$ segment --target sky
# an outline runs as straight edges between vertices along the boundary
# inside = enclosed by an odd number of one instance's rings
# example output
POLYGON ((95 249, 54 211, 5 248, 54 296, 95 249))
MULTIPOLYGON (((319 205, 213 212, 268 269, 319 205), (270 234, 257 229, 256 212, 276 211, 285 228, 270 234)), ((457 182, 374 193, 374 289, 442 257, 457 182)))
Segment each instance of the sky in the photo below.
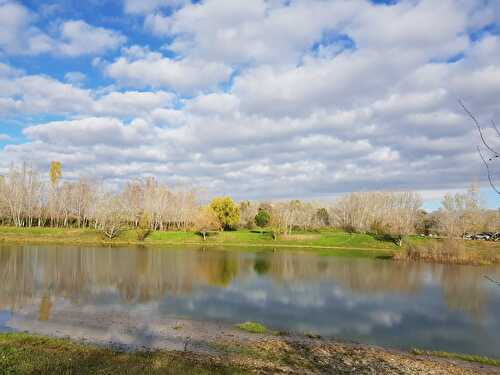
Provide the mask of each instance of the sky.
POLYGON ((74 179, 82 176, 102 180, 117 186, 130 179, 153 176, 172 186, 194 186, 214 195, 230 195, 237 199, 267 200, 296 198, 321 201, 350 191, 421 191, 428 209, 436 208, 445 191, 459 192, 473 182, 481 187, 488 206, 498 208, 500 198, 488 188, 487 175, 475 147, 481 144, 476 128, 458 104, 459 98, 478 117, 491 144, 500 146, 489 123, 495 118, 500 124, 500 1, 492 0, 346 0, 93 0, 27 1, 0 0, 0 173, 4 173, 12 163, 27 162, 46 172, 51 160, 62 161, 64 178, 74 179))

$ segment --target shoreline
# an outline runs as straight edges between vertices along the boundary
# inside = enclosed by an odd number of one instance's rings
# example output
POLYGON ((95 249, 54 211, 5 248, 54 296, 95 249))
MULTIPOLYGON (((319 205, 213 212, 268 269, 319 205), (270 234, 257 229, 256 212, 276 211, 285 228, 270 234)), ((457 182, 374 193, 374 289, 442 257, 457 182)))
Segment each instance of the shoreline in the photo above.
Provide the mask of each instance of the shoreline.
MULTIPOLYGON (((476 362, 470 362, 450 357, 446 358, 435 356, 430 352, 413 352, 356 343, 343 342, 294 334, 280 335, 247 333, 234 327, 220 326, 215 324, 172 319, 176 326, 169 327, 174 331, 168 339, 176 341, 178 345, 170 346, 155 345, 129 346, 112 341, 101 341, 92 336, 83 338, 62 333, 55 335, 43 333, 0 333, 0 353, 8 353, 0 362, 4 366, 17 366, 21 360, 29 361, 38 355, 51 358, 52 365, 56 368, 64 368, 60 362, 66 361, 70 353, 91 354, 86 361, 81 359, 73 370, 80 374, 92 373, 103 369, 98 366, 103 363, 101 356, 114 363, 106 364, 107 374, 121 374, 123 357, 129 358, 129 368, 140 368, 140 371, 130 373, 138 374, 148 369, 140 359, 154 357, 158 360, 165 358, 181 362, 187 371, 174 372, 180 374, 188 373, 199 366, 208 370, 207 374, 230 373, 259 374, 328 374, 332 373, 365 374, 500 374, 500 367, 476 362), (10 352, 20 352, 25 354, 25 358, 16 357, 17 365, 8 359, 10 352), (60 349, 60 358, 53 358, 56 351, 60 349), (199 324, 204 325, 204 330, 199 330, 199 324), (89 368, 89 373, 83 370, 89 368)), ((42 374, 54 373, 48 371, 42 374)))
POLYGON ((124 231, 118 238, 111 240, 104 239, 98 231, 90 229, 52 228, 28 228, 0 227, 0 244, 15 245, 73 245, 117 247, 124 246, 156 247, 165 246, 191 246, 215 248, 219 247, 228 248, 253 248, 307 250, 313 250, 319 252, 330 252, 347 255, 352 252, 357 252, 375 256, 387 256, 392 255, 401 250, 389 242, 375 240, 371 236, 355 234, 345 241, 345 233, 330 231, 297 235, 301 239, 282 239, 274 240, 266 238, 266 233, 245 230, 229 232, 221 232, 214 236, 210 236, 205 242, 200 236, 192 232, 175 231, 167 232, 154 232, 143 241, 135 240, 135 230, 124 231), (354 240, 353 244, 349 243, 354 240))
MULTIPOLYGON (((82 311, 76 309, 54 313, 49 320, 41 321, 28 312, 22 312, 11 318, 6 326, 12 332, 0 334, 0 356, 17 345, 16 351, 21 351, 27 355, 34 349, 46 358, 54 353, 51 347, 61 348, 69 345, 76 351, 84 353, 90 351, 113 358, 124 354, 133 359, 132 366, 144 356, 174 357, 181 361, 187 360, 188 366, 201 363, 204 367, 213 366, 218 370, 213 374, 224 373, 223 368, 229 368, 231 375, 237 369, 254 374, 328 374, 332 373, 361 374, 500 374, 500 360, 476 356, 462 356, 450 353, 388 347, 339 340, 334 338, 317 336, 311 333, 289 332, 275 332, 267 329, 264 333, 252 333, 231 323, 197 320, 177 316, 163 317, 149 321, 146 325, 138 324, 134 317, 126 313, 116 314, 109 321, 109 312, 100 313, 90 310, 82 311)), ((79 369, 88 367, 88 363, 80 363, 73 373, 86 374, 79 369)), ((114 364, 116 371, 108 374, 121 374, 119 364, 114 364)), ((68 350, 61 351, 61 361, 65 361, 68 350)))
POLYGON ((237 243, 223 242, 217 243, 213 242, 205 243, 191 242, 157 241, 153 242, 127 241, 105 241, 65 240, 63 239, 59 240, 38 238, 22 239, 13 239, 0 237, 0 244, 15 245, 15 244, 30 245, 88 245, 108 247, 130 246, 147 247, 174 246, 189 246, 217 248, 217 247, 230 248, 240 248, 244 247, 259 248, 293 249, 294 250, 306 249, 315 250, 339 250, 384 253, 388 255, 396 253, 396 251, 389 248, 368 248, 350 247, 311 245, 273 244, 237 243))
POLYGON ((205 241, 195 233, 183 231, 153 232, 143 241, 138 241, 136 230, 127 230, 122 232, 118 238, 111 240, 104 239, 99 231, 91 229, 59 228, 21 228, 0 226, 0 244, 7 245, 39 245, 126 247, 141 247, 152 248, 181 246, 216 249, 256 251, 288 251, 300 251, 329 256, 358 257, 388 259, 400 262, 415 262, 462 265, 486 266, 500 263, 500 242, 470 241, 460 241, 466 252, 461 254, 464 258, 447 257, 443 259, 432 256, 428 257, 421 257, 417 259, 408 259, 404 256, 407 247, 424 247, 435 248, 442 240, 410 236, 406 247, 399 247, 390 241, 379 239, 375 235, 355 233, 351 234, 333 229, 316 232, 299 232, 272 241, 268 232, 245 230, 222 232, 212 235, 205 241))

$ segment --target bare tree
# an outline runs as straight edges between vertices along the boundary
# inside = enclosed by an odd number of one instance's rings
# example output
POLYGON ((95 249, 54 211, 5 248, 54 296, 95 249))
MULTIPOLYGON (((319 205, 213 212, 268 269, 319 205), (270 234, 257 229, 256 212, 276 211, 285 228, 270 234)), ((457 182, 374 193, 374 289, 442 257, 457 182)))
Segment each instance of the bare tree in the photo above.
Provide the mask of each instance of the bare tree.
POLYGON ((362 193, 352 193, 337 200, 329 210, 331 220, 333 225, 341 228, 350 232, 369 232, 390 235, 399 246, 404 236, 414 233, 418 216, 418 211, 422 203, 420 196, 418 194, 410 192, 364 192, 362 193))
POLYGON ((210 206, 206 206, 199 209, 194 219, 194 229, 201 234, 204 240, 206 240, 208 233, 212 231, 221 231, 222 227, 219 220, 217 216, 210 206))
POLYGON ((99 221, 99 226, 104 236, 108 239, 114 239, 120 234, 124 227, 124 218, 123 209, 119 198, 109 193, 102 195, 96 219, 99 221))
POLYGON ((483 225, 482 220, 484 216, 484 211, 481 206, 481 201, 479 195, 479 191, 475 185, 471 185, 466 193, 457 193, 454 195, 446 194, 441 203, 442 206, 438 213, 441 233, 448 238, 457 238, 462 237, 467 233, 478 232, 483 225))
POLYGON ((239 203, 240 219, 239 226, 244 228, 251 229, 255 227, 255 222, 254 224, 255 217, 258 212, 258 204, 247 200, 248 201, 243 201, 239 203))
POLYGON ((393 193, 387 197, 390 198, 388 206, 384 215, 381 220, 387 234, 391 236, 399 247, 402 245, 403 237, 415 233, 416 226, 418 215, 418 211, 422 204, 422 200, 418 194, 411 192, 404 192, 400 193, 393 193))

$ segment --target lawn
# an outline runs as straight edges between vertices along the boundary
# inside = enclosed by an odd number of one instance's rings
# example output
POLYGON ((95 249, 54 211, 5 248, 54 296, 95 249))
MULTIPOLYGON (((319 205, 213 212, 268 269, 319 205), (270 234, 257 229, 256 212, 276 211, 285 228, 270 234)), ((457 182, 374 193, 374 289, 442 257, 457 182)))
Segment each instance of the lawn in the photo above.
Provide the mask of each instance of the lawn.
POLYGON ((350 234, 332 229, 313 232, 295 232, 289 236, 280 236, 277 240, 273 240, 270 231, 250 230, 227 231, 215 233, 211 233, 205 242, 201 236, 193 232, 181 231, 172 231, 164 232, 156 231, 151 233, 144 242, 138 241, 135 230, 125 230, 113 241, 105 240, 98 231, 90 229, 54 228, 28 228, 0 227, 0 240, 11 242, 74 243, 101 243, 159 245, 164 244, 188 244, 211 245, 254 246, 332 248, 367 250, 374 250, 395 251, 399 249, 393 242, 379 240, 367 234, 350 234))
POLYGON ((212 233, 205 242, 197 234, 190 232, 154 232, 144 241, 147 243, 167 242, 172 243, 194 243, 206 245, 218 244, 223 245, 265 246, 286 247, 335 248, 367 250, 373 250, 396 251, 399 249, 393 242, 380 240, 368 234, 351 234, 331 229, 314 232, 295 232, 289 236, 280 236, 277 240, 273 240, 270 231, 250 230, 245 229, 236 231, 226 231, 218 233, 212 233))

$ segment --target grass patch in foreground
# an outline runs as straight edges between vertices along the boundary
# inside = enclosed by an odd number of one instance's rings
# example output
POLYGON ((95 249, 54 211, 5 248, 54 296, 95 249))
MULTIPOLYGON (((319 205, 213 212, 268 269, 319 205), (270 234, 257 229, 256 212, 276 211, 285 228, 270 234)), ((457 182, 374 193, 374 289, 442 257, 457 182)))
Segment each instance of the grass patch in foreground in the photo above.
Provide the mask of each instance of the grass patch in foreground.
POLYGON ((160 351, 150 352, 123 352, 87 345, 76 344, 66 340, 41 337, 22 334, 0 334, 0 374, 14 374, 67 375, 106 374, 110 375, 135 374, 168 374, 177 375, 200 374, 204 375, 227 374, 246 374, 241 369, 222 364, 209 357, 198 354, 160 351))
POLYGON ((431 356, 450 359, 456 359, 465 361, 469 362, 478 363, 485 365, 500 367, 500 359, 494 359, 482 356, 476 355, 471 355, 456 353, 452 353, 440 351, 427 351, 414 348, 411 351, 412 354, 419 355, 431 356))
POLYGON ((272 333, 268 328, 263 325, 259 323, 253 322, 247 322, 239 324, 235 326, 241 330, 251 333, 261 334, 265 334, 272 333))

